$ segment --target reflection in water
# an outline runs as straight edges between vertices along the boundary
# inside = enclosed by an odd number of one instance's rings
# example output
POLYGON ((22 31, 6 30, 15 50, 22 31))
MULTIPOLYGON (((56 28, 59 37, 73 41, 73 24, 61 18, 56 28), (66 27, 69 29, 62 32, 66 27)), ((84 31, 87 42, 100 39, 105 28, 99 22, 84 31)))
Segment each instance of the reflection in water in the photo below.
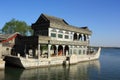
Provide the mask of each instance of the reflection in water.
POLYGON ((5 69, 5 80, 21 80, 19 79, 21 74, 22 74, 23 71, 24 70, 15 68, 7 67, 5 69))
MULTIPOLYGON (((49 67, 45 68, 41 68, 26 70, 20 69, 10 68, 6 68, 5 71, 5 80, 89 80, 89 70, 97 70, 98 74, 100 70, 100 65, 99 60, 94 60, 96 61, 83 62, 76 65, 67 66, 65 67, 61 66, 49 67)), ((0 79, 0 80, 4 80, 2 79, 0 79)))

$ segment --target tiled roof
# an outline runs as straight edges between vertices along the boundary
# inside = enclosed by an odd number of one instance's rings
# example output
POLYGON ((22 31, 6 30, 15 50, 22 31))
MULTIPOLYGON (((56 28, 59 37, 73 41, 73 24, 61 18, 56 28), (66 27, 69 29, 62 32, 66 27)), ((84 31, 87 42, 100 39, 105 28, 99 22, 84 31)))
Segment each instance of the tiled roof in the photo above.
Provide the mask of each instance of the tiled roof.
MULTIPOLYGON (((39 25, 45 24, 44 25, 48 23, 50 24, 45 27, 49 27, 63 30, 71 31, 85 34, 90 34, 91 36, 92 33, 93 32, 86 27, 87 26, 83 27, 79 27, 73 26, 68 24, 64 19, 52 16, 47 15, 45 14, 41 14, 37 21, 33 24, 32 23, 32 28, 36 27, 44 27, 39 25)), ((40 28, 36 28, 38 29, 40 28)))
POLYGON ((9 38, 17 34, 19 34, 17 31, 16 33, 10 34, 0 34, 0 40, 4 40, 9 38))
POLYGON ((50 23, 61 25, 69 25, 64 19, 52 16, 51 16, 45 14, 41 14, 44 16, 50 21, 50 23))
POLYGON ((72 31, 77 32, 83 33, 90 34, 93 32, 91 31, 86 27, 79 27, 73 26, 68 24, 64 19, 52 16, 47 15, 45 14, 40 15, 43 16, 47 18, 50 22, 50 27, 61 29, 72 31))
POLYGON ((3 40, 8 38, 11 34, 0 34, 0 39, 3 40))

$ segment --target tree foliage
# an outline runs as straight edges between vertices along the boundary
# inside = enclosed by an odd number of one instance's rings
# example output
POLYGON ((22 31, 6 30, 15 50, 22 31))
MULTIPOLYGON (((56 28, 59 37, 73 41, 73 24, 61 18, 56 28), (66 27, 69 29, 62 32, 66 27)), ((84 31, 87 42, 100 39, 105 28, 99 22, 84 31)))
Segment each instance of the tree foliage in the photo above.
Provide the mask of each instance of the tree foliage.
POLYGON ((3 28, 2 29, 2 33, 8 34, 12 34, 13 33, 18 32, 23 35, 27 35, 32 34, 32 30, 30 26, 29 25, 28 26, 26 22, 13 19, 11 20, 5 24, 3 28))

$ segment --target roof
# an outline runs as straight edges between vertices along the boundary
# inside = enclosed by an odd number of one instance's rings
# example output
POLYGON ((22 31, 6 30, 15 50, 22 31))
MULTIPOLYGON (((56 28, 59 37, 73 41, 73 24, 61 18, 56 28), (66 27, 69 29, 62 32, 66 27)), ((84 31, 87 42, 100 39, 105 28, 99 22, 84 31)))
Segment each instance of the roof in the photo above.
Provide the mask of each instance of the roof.
POLYGON ((7 38, 11 35, 9 34, 0 34, 0 40, 8 39, 7 38))
POLYGON ((19 34, 17 31, 16 33, 10 34, 0 34, 0 41, 2 41, 12 37, 17 34, 19 34))
POLYGON ((43 16, 47 18, 48 21, 49 19, 50 23, 58 24, 59 25, 69 25, 64 19, 52 16, 50 16, 46 14, 41 14, 41 16, 43 16))
POLYGON ((89 30, 86 26, 84 27, 79 27, 73 26, 68 24, 64 19, 52 16, 45 14, 41 14, 37 21, 36 22, 36 23, 40 23, 39 22, 41 18, 48 22, 50 22, 50 23, 49 27, 54 28, 62 29, 63 30, 64 29, 65 30, 77 32, 81 33, 90 34, 93 32, 89 30))

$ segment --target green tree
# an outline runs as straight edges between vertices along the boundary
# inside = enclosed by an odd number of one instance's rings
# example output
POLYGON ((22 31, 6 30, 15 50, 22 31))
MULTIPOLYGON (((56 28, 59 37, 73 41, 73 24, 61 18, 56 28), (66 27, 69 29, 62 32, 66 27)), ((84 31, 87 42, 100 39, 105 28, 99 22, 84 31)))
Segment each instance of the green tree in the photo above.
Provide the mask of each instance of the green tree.
POLYGON ((13 19, 11 20, 5 24, 3 28, 2 29, 2 33, 8 34, 12 34, 13 33, 18 32, 23 35, 31 35, 32 34, 32 30, 30 26, 29 25, 28 26, 26 22, 13 19))

